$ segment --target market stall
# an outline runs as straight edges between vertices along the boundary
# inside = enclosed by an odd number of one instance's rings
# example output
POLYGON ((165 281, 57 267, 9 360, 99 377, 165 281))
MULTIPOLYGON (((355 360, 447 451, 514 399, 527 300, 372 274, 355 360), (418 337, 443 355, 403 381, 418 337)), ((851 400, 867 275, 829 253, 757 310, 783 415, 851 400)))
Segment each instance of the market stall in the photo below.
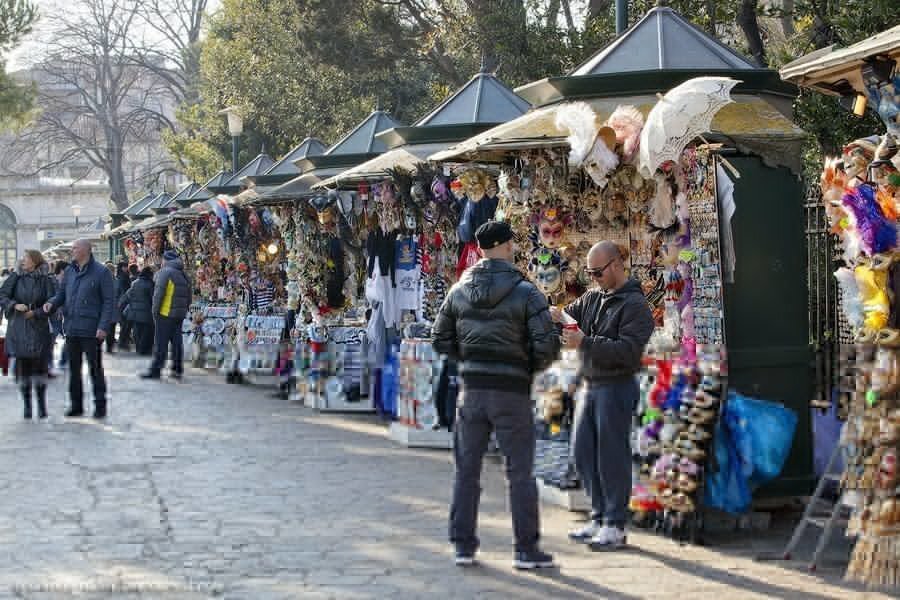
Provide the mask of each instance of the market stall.
MULTIPOLYGON (((501 166, 499 211, 527 241, 519 261, 554 304, 564 305, 589 285, 582 266, 590 244, 605 238, 630 248, 630 269, 653 306, 657 329, 649 347, 635 451, 635 483, 632 506, 640 522, 682 535, 696 534, 705 505, 722 506, 724 499, 709 469, 725 438, 719 412, 736 396, 751 396, 769 401, 759 404, 798 428, 791 454, 781 472, 795 429, 779 440, 780 464, 751 483, 770 482, 757 493, 808 489, 811 481, 808 423, 809 385, 805 290, 802 279, 802 241, 793 237, 800 224, 799 148, 804 136, 789 118, 793 88, 696 29, 668 8, 657 8, 569 76, 549 78, 516 90, 537 107, 524 115, 430 157, 439 162, 493 161, 501 166)), ((568 363, 562 362, 534 387, 539 414, 545 427, 536 461, 544 483, 559 490, 578 487, 567 452, 572 405, 568 363)), ((731 510, 748 510, 749 493, 731 510)))
POLYGON ((428 156, 466 138, 524 114, 530 106, 490 73, 481 71, 410 127, 395 126, 375 136, 388 147, 384 153, 313 186, 325 194, 321 202, 347 203, 342 211, 356 227, 358 241, 364 245, 362 277, 365 281, 365 302, 371 310, 367 323, 368 338, 372 341, 373 394, 380 412, 391 419, 390 436, 406 446, 451 448, 455 403, 455 365, 432 351, 429 340, 430 324, 445 295, 464 268, 478 258, 473 238, 475 228, 493 216, 497 203, 496 167, 488 170, 470 164, 456 169, 451 164, 439 169, 425 163, 428 156))
POLYGON ((896 141, 900 135, 900 77, 895 66, 900 57, 900 26, 841 50, 828 48, 784 66, 782 77, 835 97, 849 111, 861 116, 869 107, 880 116, 887 131, 847 143, 841 156, 827 159, 820 183, 830 231, 839 239, 842 265, 836 271, 844 320, 841 336, 838 413, 845 421, 840 439, 845 461, 841 501, 854 509, 847 533, 857 539, 845 577, 872 586, 900 587, 900 492, 897 462, 900 451, 900 267, 897 232, 900 209, 900 158, 896 141))

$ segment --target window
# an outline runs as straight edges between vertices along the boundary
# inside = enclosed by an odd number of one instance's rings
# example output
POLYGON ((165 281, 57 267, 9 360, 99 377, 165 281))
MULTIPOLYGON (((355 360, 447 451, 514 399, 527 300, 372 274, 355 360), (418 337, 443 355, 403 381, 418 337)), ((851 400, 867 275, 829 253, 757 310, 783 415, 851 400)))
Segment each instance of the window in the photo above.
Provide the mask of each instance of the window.
POLYGON ((3 268, 15 268, 17 257, 17 245, 16 220, 12 211, 6 206, 0 205, 0 265, 3 268))

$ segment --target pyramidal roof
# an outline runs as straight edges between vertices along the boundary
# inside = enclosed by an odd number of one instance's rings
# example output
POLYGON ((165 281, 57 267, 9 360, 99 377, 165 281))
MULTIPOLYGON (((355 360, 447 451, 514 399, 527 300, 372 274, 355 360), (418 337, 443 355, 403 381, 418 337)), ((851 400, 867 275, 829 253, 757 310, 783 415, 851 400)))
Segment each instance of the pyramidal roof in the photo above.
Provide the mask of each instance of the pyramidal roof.
POLYGON ((148 207, 157 196, 157 194, 150 192, 126 208, 122 212, 125 216, 134 217, 145 214, 148 207))
POLYGON ((171 199, 170 205, 181 204, 187 201, 200 187, 196 182, 190 182, 181 188, 171 199))
POLYGON ((572 72, 572 76, 594 75, 651 70, 694 69, 727 70, 760 69, 757 65, 696 27, 669 7, 656 7, 649 11, 642 19, 572 72))
POLYGON ((161 193, 157 195, 149 205, 148 205, 146 210, 154 212, 164 209, 171 201, 171 195, 165 192, 161 192, 161 193))
MULTIPOLYGON (((233 188, 242 186, 241 180, 245 177, 253 177, 261 175, 271 168, 275 162, 273 159, 266 154, 261 153, 249 162, 220 186, 220 188, 233 188)), ((215 186, 208 186, 212 188, 215 186)))
POLYGON ((281 175, 298 175, 300 171, 294 164, 295 161, 304 159, 309 156, 317 156, 323 154, 326 150, 325 144, 317 138, 307 137, 303 141, 290 151, 263 174, 266 176, 281 175))
POLYGON ((513 92, 492 74, 482 71, 473 77, 450 97, 437 107, 430 113, 415 123, 414 127, 466 124, 491 123, 502 123, 520 116, 529 110, 530 104, 513 92))
POLYGON ((324 152, 324 156, 330 156, 350 154, 359 154, 380 153, 386 151, 387 147, 383 142, 376 138, 376 134, 391 128, 402 126, 401 124, 391 117, 387 112, 376 109, 349 133, 343 138, 324 152))
POLYGON ((212 189, 221 187, 231 176, 230 172, 223 169, 217 173, 204 184, 197 189, 189 196, 189 200, 193 202, 198 201, 205 200, 213 197, 212 189))

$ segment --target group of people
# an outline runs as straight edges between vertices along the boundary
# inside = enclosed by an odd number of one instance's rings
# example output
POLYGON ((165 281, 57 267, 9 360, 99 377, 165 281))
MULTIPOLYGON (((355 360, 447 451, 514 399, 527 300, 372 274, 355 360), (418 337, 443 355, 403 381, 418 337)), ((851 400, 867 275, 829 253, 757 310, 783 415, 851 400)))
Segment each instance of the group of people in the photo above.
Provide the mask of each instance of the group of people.
POLYGON ((137 354, 147 356, 154 355, 149 370, 140 376, 146 379, 159 379, 171 346, 172 376, 180 380, 183 372, 183 352, 181 340, 181 326, 191 302, 191 283, 184 273, 181 259, 172 250, 164 253, 162 270, 155 274, 149 266, 139 270, 135 265, 100 263, 94 257, 91 243, 85 239, 73 242, 71 263, 59 262, 52 269, 38 250, 26 250, 16 270, 8 273, 0 286, 0 310, 7 321, 5 351, 15 361, 14 374, 23 399, 25 419, 33 419, 33 401, 36 397, 38 418, 47 419, 47 389, 51 371, 56 335, 66 337, 61 362, 68 363, 70 404, 65 417, 79 417, 84 415, 82 364, 87 361, 94 397, 94 419, 106 419, 108 407, 107 389, 102 358, 102 348, 105 341, 108 353, 114 351, 117 324, 121 325, 118 340, 120 348, 128 348, 133 334, 137 354))
POLYGON ((488 221, 474 234, 484 258, 467 270, 449 292, 432 328, 435 349, 457 361, 461 382, 454 436, 455 477, 448 535, 455 548, 455 564, 462 566, 474 565, 479 542, 476 532, 482 462, 493 431, 505 460, 514 532, 514 568, 526 570, 554 566, 553 556, 541 550, 537 483, 533 475, 536 443, 530 390, 533 376, 558 358, 561 347, 578 350, 580 387, 576 395, 572 447, 575 465, 592 503, 591 522, 568 535, 574 541, 586 543, 594 550, 614 550, 626 544, 625 526, 632 483, 630 437, 633 415, 640 396, 636 375, 654 327, 652 312, 638 282, 627 273, 628 249, 610 241, 597 242, 586 255, 586 272, 596 285, 566 308, 550 307, 544 295, 514 266, 515 246, 512 229, 504 222, 488 221))

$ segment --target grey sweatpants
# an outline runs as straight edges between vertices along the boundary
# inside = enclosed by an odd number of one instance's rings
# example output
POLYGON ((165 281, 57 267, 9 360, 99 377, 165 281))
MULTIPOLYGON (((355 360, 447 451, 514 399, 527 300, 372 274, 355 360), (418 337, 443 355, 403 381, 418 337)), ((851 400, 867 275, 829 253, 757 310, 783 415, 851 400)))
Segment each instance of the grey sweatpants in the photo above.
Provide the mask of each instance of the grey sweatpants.
POLYGON ((449 528, 450 541, 461 549, 474 552, 480 546, 476 533, 478 509, 481 491, 480 479, 483 457, 488 447, 491 432, 495 431, 499 447, 505 458, 505 467, 508 484, 516 551, 531 551, 537 548, 539 536, 539 517, 537 485, 533 474, 536 442, 531 401, 527 393, 490 389, 474 389, 463 386, 459 396, 455 428, 454 454, 456 469, 449 528))
POLYGON ((592 505, 591 519, 611 526, 625 527, 632 483, 630 436, 633 412, 639 399, 639 386, 636 378, 630 377, 617 382, 600 384, 589 382, 581 386, 577 392, 572 443, 576 469, 584 484, 592 505))

